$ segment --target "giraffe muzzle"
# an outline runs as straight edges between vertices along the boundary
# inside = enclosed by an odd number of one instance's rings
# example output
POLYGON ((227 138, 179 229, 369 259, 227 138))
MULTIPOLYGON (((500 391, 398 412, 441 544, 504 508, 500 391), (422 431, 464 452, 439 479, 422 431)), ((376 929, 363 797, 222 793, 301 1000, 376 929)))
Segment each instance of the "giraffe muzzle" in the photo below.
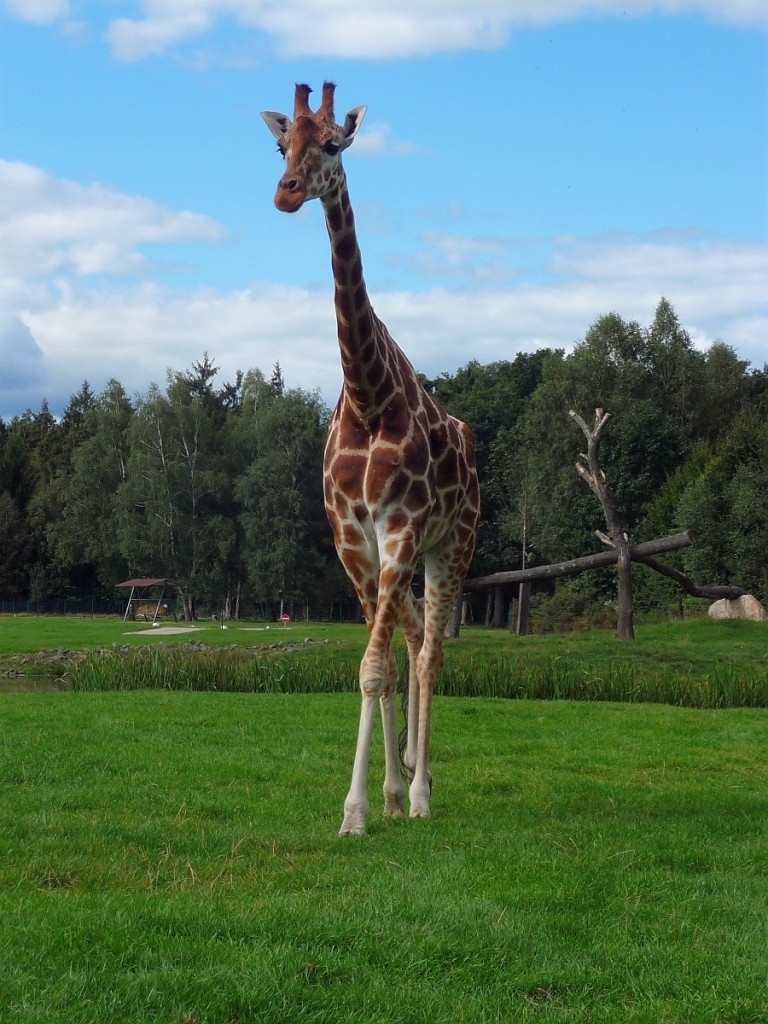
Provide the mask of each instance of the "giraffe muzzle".
POLYGON ((306 185, 303 180, 297 177, 286 177, 279 181, 275 196, 275 204, 278 210, 291 213, 297 211, 303 204, 307 197, 306 185))

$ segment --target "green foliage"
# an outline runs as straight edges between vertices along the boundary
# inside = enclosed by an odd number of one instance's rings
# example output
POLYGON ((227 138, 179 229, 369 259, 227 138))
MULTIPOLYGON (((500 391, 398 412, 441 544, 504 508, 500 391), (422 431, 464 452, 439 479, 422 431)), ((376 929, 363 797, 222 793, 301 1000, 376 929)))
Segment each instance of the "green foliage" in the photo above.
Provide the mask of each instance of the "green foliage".
POLYGON ((736 419, 731 431, 680 496, 677 505, 678 521, 694 530, 696 545, 684 554, 685 565, 692 575, 707 576, 716 582, 726 582, 734 578, 758 594, 768 594, 768 561, 765 556, 768 539, 768 512, 765 496, 768 491, 768 422, 749 411, 736 419))
POLYGON ((443 374, 432 380, 424 380, 427 387, 451 414, 471 425, 475 441, 475 450, 482 494, 481 511, 475 565, 477 574, 495 571, 501 564, 508 565, 520 557, 513 526, 502 532, 497 528, 502 515, 508 520, 511 504, 507 497, 508 489, 497 480, 497 470, 500 465, 507 469, 501 449, 516 434, 521 417, 531 396, 540 384, 544 365, 550 354, 546 349, 533 354, 519 353, 513 361, 498 361, 484 366, 473 360, 453 375, 443 374))
MULTIPOLYGON (((256 368, 218 385, 215 362, 206 353, 187 370, 169 372, 164 389, 154 386, 131 402, 117 380, 95 395, 86 380, 58 421, 46 405, 0 425, 0 601, 29 601, 43 609, 48 599, 113 596, 115 583, 129 575, 170 577, 181 585, 180 614, 275 614, 286 600, 294 613, 311 605, 313 615, 354 616, 359 606, 334 553, 322 503, 320 471, 328 413, 315 393, 287 388, 278 362, 268 377, 256 368)), ((662 297, 649 326, 625 320, 615 311, 597 318, 569 353, 544 350, 485 365, 476 362, 423 383, 447 408, 473 428, 481 485, 481 520, 472 576, 577 557, 600 549, 593 531, 603 527, 602 510, 573 467, 585 441, 567 413, 574 408, 589 422, 598 406, 613 416, 601 447, 601 460, 632 542, 692 527, 695 547, 668 560, 702 583, 726 582, 747 587, 768 601, 768 528, 765 521, 765 426, 768 421, 768 369, 753 370, 723 341, 698 352, 668 299, 662 297)), ((615 593, 615 574, 604 571, 551 586, 563 608, 570 603, 596 608, 615 593)), ((662 613, 680 602, 678 589, 645 570, 637 572, 636 607, 662 613)), ((500 625, 505 623, 510 593, 495 594, 486 607, 500 625)), ((474 615, 482 617, 483 595, 474 599, 474 615)))
POLYGON ((262 602, 297 599, 314 593, 324 557, 324 538, 327 528, 322 502, 322 463, 328 413, 317 394, 309 394, 297 389, 285 391, 277 365, 271 386, 272 392, 258 408, 248 405, 244 411, 242 428, 250 433, 254 456, 236 483, 235 494, 240 505, 249 585, 253 598, 262 602))
POLYGON ((134 409, 120 382, 110 380, 102 394, 93 399, 78 421, 79 443, 73 446, 67 464, 61 468, 57 476, 61 513, 48 527, 48 535, 58 564, 65 572, 76 566, 90 567, 100 586, 107 592, 126 576, 127 566, 120 546, 117 525, 124 518, 121 500, 126 481, 129 451, 127 433, 134 409), (83 523, 89 523, 89 529, 83 529, 83 523))
POLYGON ((29 548, 29 537, 24 527, 23 517, 17 502, 8 491, 0 491, 0 593, 16 596, 24 593, 28 582, 28 574, 25 570, 29 548))

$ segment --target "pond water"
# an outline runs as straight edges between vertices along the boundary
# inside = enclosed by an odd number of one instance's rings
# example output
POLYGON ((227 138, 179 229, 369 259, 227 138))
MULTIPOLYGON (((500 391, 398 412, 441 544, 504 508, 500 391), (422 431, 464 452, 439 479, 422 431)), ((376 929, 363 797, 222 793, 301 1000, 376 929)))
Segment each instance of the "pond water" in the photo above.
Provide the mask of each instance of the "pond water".
POLYGON ((22 673, 0 676, 0 694, 16 692, 60 692, 68 689, 64 680, 50 673, 35 672, 27 674, 22 673))

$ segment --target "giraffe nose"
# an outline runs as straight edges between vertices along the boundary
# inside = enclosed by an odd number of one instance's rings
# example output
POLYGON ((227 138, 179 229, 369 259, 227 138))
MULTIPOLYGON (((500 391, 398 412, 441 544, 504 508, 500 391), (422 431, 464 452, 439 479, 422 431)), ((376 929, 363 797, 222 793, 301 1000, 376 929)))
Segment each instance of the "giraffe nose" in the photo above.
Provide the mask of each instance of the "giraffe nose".
POLYGON ((287 175, 279 181, 275 197, 275 204, 278 209, 284 212, 294 212, 302 206, 307 197, 306 186, 304 179, 298 175, 291 176, 287 175))

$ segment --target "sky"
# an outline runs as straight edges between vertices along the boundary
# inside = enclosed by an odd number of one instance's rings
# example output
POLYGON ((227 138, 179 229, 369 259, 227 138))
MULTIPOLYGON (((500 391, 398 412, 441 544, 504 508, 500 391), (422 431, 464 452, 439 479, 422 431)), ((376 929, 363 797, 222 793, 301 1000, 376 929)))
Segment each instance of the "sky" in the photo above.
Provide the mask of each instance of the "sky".
POLYGON ((768 362, 768 3, 758 0, 312 0, 0 0, 0 418, 39 410, 44 399, 58 416, 86 379, 97 394, 115 377, 132 396, 210 356, 220 385, 253 368, 269 376, 278 360, 287 386, 316 391, 332 406, 341 387, 328 241, 319 201, 291 216, 277 212, 272 199, 283 165, 260 110, 293 111, 294 84, 307 81, 318 96, 324 79, 336 82, 336 116, 364 103, 368 108, 360 133, 344 158, 368 286, 375 309, 418 370, 432 376, 545 348, 571 349, 598 317, 612 311, 646 326, 664 295, 699 349, 721 339, 758 370, 768 362))

